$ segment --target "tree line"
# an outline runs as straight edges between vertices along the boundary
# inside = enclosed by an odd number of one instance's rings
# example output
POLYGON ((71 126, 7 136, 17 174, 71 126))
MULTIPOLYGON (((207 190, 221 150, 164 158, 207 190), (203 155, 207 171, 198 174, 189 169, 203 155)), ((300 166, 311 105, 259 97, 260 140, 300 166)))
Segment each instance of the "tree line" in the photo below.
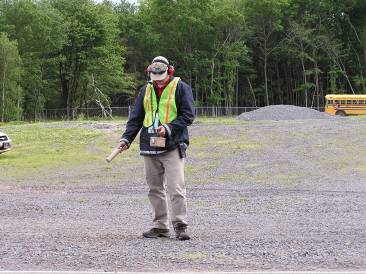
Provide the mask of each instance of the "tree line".
POLYGON ((165 55, 175 67, 176 75, 191 85, 197 106, 263 106, 273 104, 289 104, 311 107, 323 106, 326 93, 365 93, 366 53, 366 1, 360 0, 143 0, 137 5, 125 1, 96 3, 90 0, 1 0, 0 5, 0 121, 18 120, 26 117, 36 119, 45 109, 66 108, 68 117, 72 117, 72 110, 92 107, 125 106, 132 104, 138 88, 147 81, 146 68, 154 56, 165 55))

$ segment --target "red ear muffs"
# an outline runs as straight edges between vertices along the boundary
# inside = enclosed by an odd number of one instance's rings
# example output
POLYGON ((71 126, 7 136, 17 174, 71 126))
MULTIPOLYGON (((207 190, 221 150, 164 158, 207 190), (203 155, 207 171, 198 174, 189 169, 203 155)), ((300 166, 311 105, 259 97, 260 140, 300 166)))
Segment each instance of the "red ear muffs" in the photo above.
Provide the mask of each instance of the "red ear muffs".
POLYGON ((168 74, 169 76, 173 76, 175 71, 175 68, 173 66, 169 66, 168 70, 168 74))
POLYGON ((151 65, 150 65, 146 68, 146 72, 149 73, 151 72, 151 65))

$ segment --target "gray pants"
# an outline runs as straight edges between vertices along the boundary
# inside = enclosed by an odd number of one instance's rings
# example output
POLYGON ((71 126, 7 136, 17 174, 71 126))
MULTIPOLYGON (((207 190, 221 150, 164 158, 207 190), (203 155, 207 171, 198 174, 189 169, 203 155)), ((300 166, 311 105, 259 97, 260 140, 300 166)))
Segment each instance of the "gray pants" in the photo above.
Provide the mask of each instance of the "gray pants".
POLYGON ((187 206, 186 199, 186 190, 184 180, 184 159, 180 158, 178 149, 157 156, 144 156, 145 172, 146 180, 149 187, 149 192, 148 197, 153 208, 155 217, 154 218, 154 228, 169 229, 168 204, 166 194, 166 189, 169 195, 171 204, 171 220, 174 226, 179 223, 187 224, 186 217, 186 210, 187 206))

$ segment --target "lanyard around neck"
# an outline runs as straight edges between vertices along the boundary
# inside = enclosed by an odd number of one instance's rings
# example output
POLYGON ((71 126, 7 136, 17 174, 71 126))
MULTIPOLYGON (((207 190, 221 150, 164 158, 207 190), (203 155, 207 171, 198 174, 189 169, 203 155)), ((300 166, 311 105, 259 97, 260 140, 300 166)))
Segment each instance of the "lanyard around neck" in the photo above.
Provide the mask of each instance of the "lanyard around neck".
POLYGON ((152 92, 150 92, 150 97, 151 111, 151 115, 152 125, 154 129, 157 129, 159 125, 160 116, 159 111, 159 105, 157 101, 157 96, 153 84, 152 86, 152 92), (154 116, 153 111, 152 94, 153 91, 155 94, 156 103, 157 107, 157 108, 154 116))

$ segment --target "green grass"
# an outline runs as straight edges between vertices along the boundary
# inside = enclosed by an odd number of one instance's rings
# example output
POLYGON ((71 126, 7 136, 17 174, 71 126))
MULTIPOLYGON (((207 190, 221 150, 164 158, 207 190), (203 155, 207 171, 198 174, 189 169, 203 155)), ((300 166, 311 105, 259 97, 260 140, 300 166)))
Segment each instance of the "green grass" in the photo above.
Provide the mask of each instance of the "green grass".
POLYGON ((197 252, 192 252, 184 253, 182 256, 183 259, 190 261, 199 261, 204 260, 208 258, 208 252, 204 251, 195 251, 197 252))
MULTIPOLYGON (((114 165, 107 165, 104 160, 106 156, 112 149, 121 134, 120 130, 96 129, 91 127, 93 120, 64 121, 29 123, 4 123, 0 125, 0 131, 6 132, 13 141, 13 150, 0 155, 0 182, 9 182, 28 177, 35 178, 52 175, 53 170, 66 174, 75 169, 83 170, 89 166, 95 166, 99 172, 113 172, 112 167, 123 161, 123 164, 131 167, 140 164, 138 138, 128 152, 124 153, 124 157, 119 157, 114 161, 114 165)), ((261 148, 259 144, 245 140, 239 141, 216 134, 214 129, 210 129, 203 135, 195 136, 191 138, 192 148, 187 152, 193 160, 204 161, 206 165, 186 164, 186 171, 187 175, 201 174, 202 169, 215 169, 219 167, 222 157, 228 157, 237 152, 261 148)), ((235 124, 239 121, 235 118, 199 118, 201 124, 235 124)), ((108 124, 125 123, 126 120, 113 121, 109 120, 102 120, 98 123, 108 124)), ((213 178, 197 178, 196 183, 211 183, 213 178)))
POLYGON ((14 121, 10 122, 6 122, 8 123, 0 122, 0 127, 10 126, 11 125, 15 125, 26 124, 26 122, 20 121, 14 121))
POLYGON ((245 123, 245 121, 239 120, 236 116, 230 117, 210 117, 200 116, 195 119, 195 123, 214 124, 221 124, 232 125, 236 125, 245 123))
POLYGON ((65 122, 56 122, 52 123, 15 124, 8 124, 1 127, 1 131, 5 131, 13 141, 13 149, 6 153, 0 155, 0 181, 5 181, 7 179, 27 176, 38 173, 46 172, 53 168, 60 168, 102 159, 110 151, 111 147, 115 142, 115 136, 108 135, 106 131, 84 127, 80 127, 81 123, 73 123, 71 127, 65 127, 65 122))
POLYGON ((366 115, 354 115, 350 116, 347 116, 347 118, 355 118, 360 119, 358 118, 362 119, 365 119, 366 117, 366 115))

